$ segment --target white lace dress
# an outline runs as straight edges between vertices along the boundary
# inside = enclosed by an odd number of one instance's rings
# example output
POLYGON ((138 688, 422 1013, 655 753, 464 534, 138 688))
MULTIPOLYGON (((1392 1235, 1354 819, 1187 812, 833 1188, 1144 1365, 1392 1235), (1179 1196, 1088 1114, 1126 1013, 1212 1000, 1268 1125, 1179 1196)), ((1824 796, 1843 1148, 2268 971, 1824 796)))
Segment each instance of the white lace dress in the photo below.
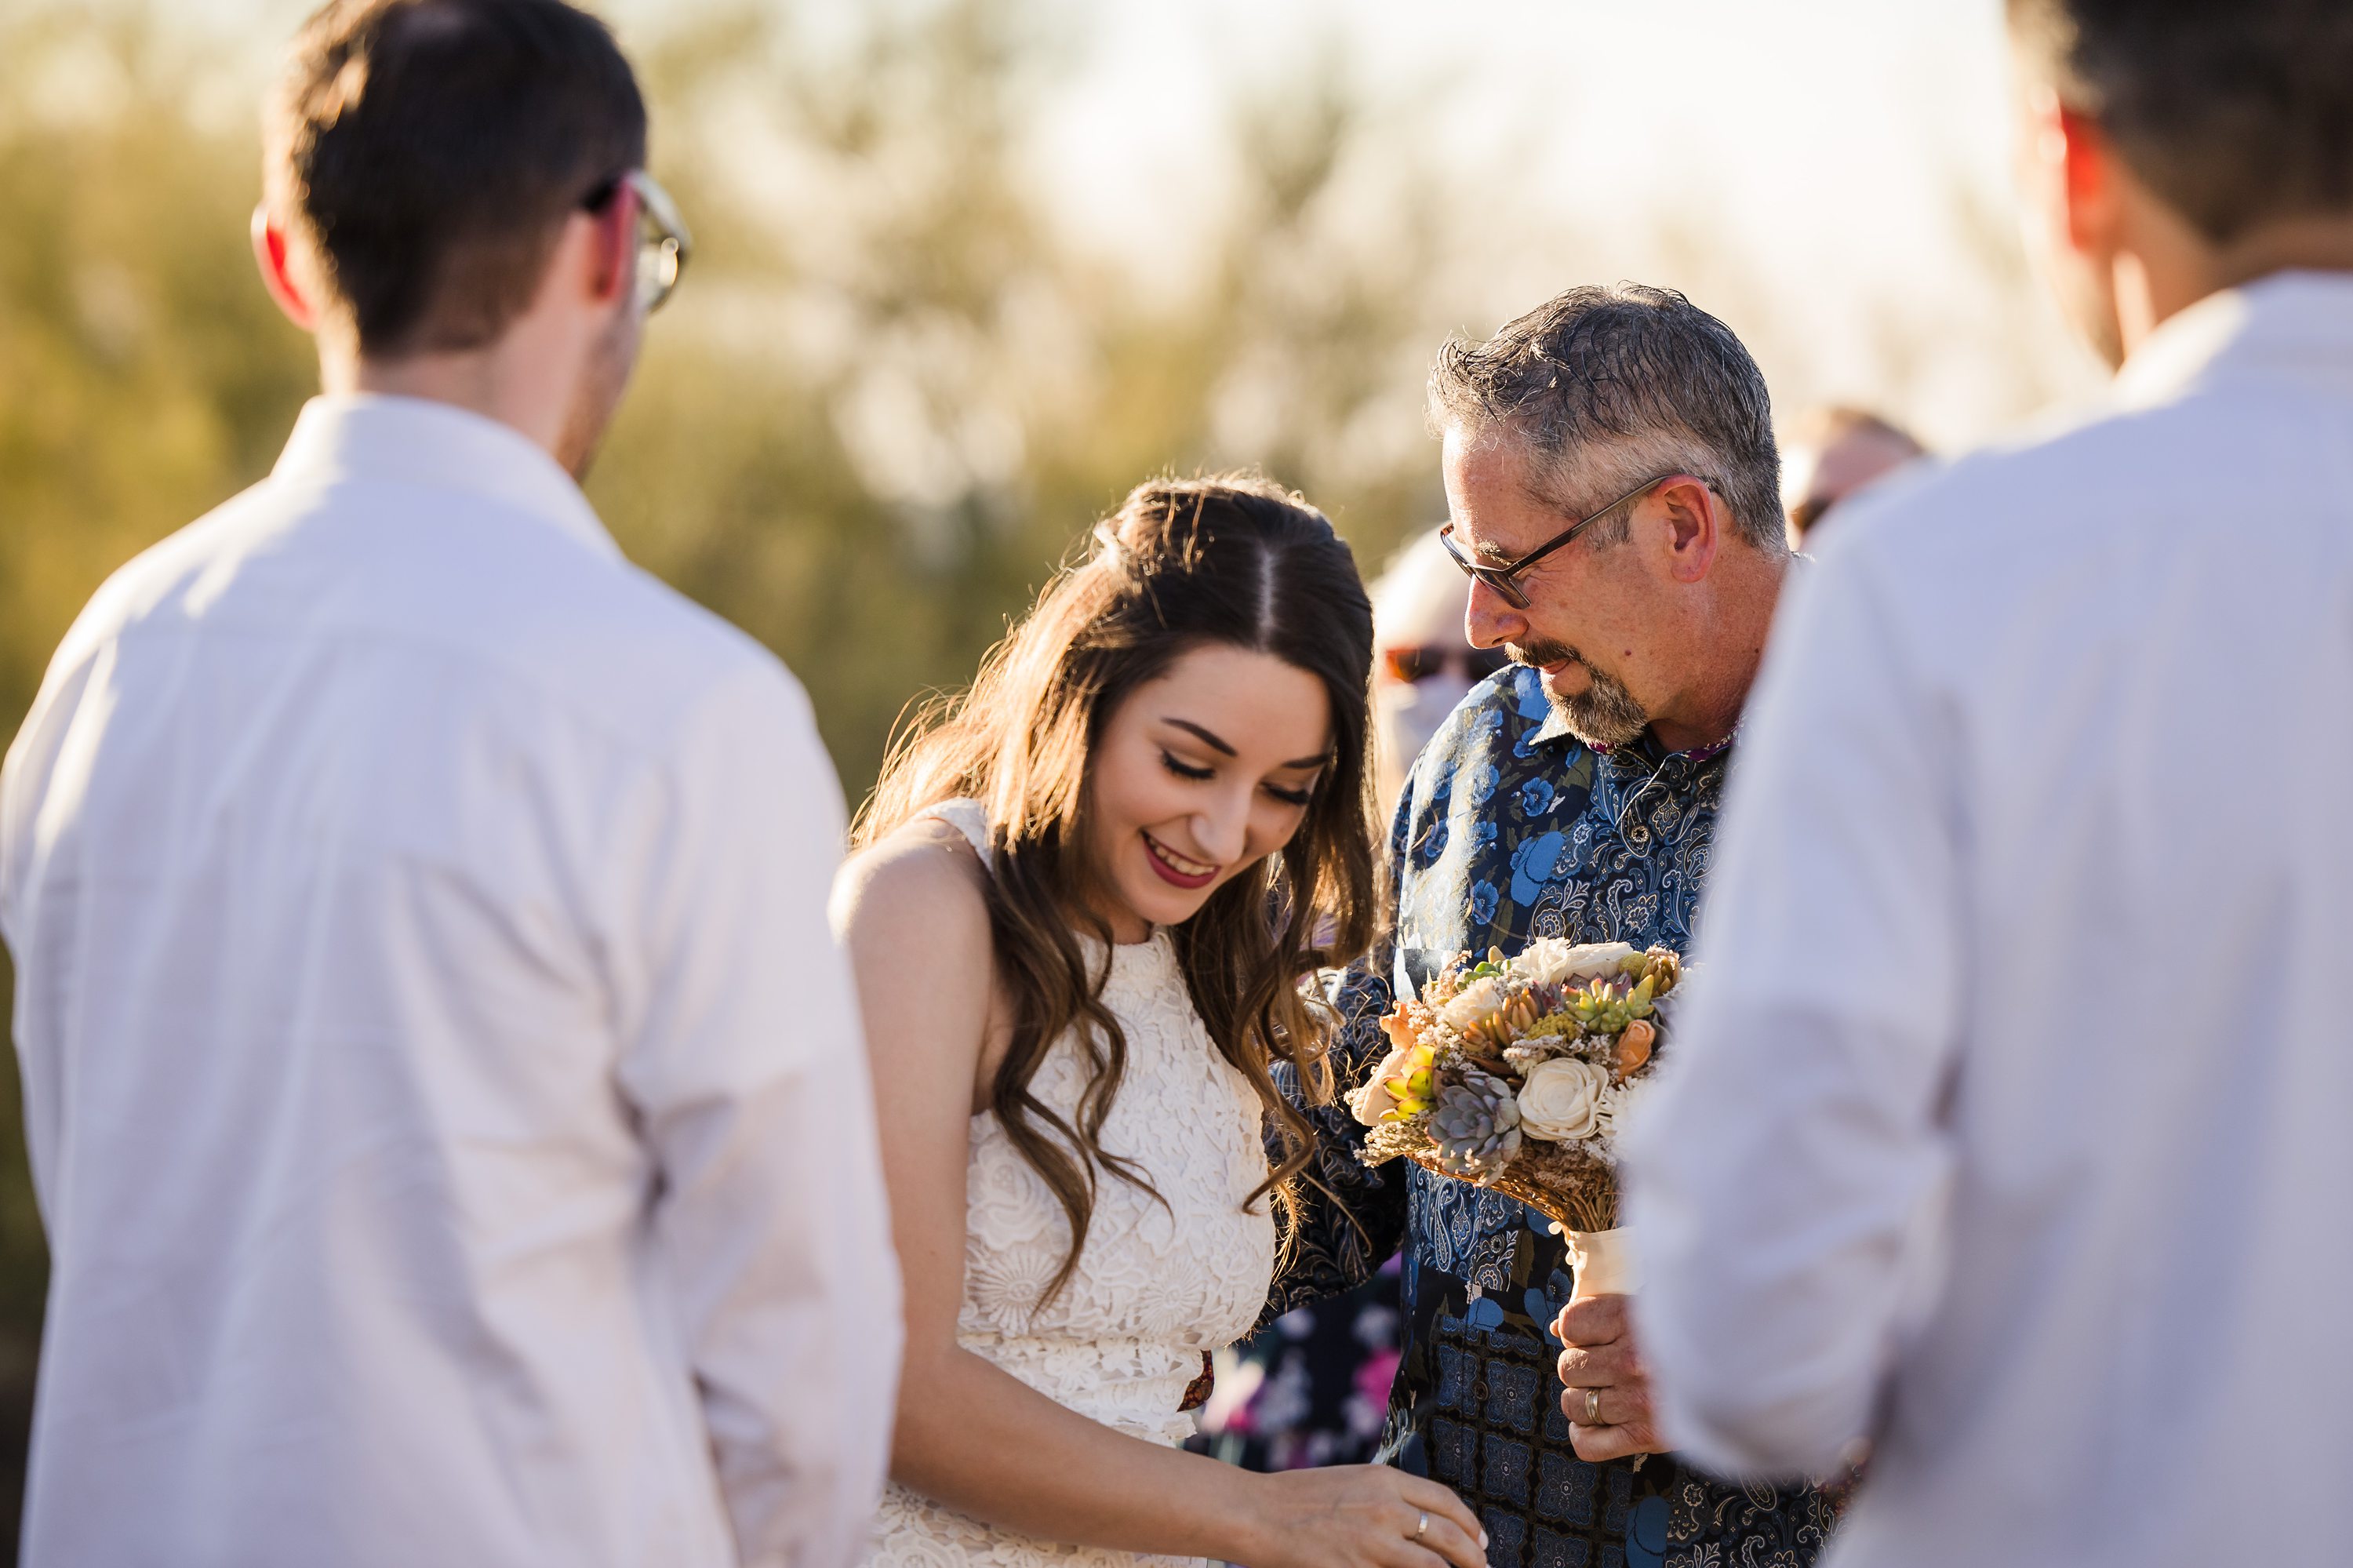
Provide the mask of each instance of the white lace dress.
MULTIPOLYGON (((1268 1175, 1260 1103, 1245 1078, 1221 1057, 1195 1012, 1166 930, 1145 944, 1114 948, 1103 1000, 1123 1026, 1129 1049, 1128 1069, 1101 1136, 1105 1149, 1134 1160, 1150 1177, 1167 1206, 1115 1176, 1103 1179, 1084 1252, 1064 1290, 1041 1311, 1035 1304, 1068 1247, 1069 1224, 1048 1186, 1018 1154, 991 1112, 971 1118, 965 1293, 958 1322, 958 1343, 1077 1413, 1135 1436, 1175 1446, 1195 1427, 1179 1407, 1208 1351, 1230 1343, 1249 1331, 1268 1297, 1276 1237, 1266 1199, 1245 1213, 1243 1201, 1268 1175)), ((892 1483, 882 1498, 870 1563, 951 1568, 975 1563, 1093 1568, 1182 1562, 1062 1544, 991 1527, 892 1483)), ((1084 1081, 1082 1058, 1067 1037, 1051 1049, 1032 1083, 1033 1093, 1064 1116, 1072 1116, 1084 1081)), ((934 809, 988 854, 986 823, 976 804, 960 800, 934 809)))

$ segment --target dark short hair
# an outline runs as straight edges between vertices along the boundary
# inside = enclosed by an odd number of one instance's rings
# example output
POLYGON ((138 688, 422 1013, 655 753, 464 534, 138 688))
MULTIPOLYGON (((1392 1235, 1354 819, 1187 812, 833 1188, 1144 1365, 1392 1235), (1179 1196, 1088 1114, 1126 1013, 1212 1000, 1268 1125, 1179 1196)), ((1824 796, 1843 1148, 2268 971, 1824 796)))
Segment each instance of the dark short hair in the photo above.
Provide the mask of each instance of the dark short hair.
MULTIPOLYGON (((1745 540, 1772 555, 1788 552, 1769 395, 1757 362, 1728 326, 1672 290, 1622 283, 1572 288, 1477 344, 1457 338, 1441 348, 1430 377, 1431 412, 1437 424, 1504 427, 1526 444, 1537 496, 1570 517, 1614 497, 1597 491, 1637 483, 1659 465, 1678 466, 1713 482, 1745 540)), ((1604 545, 1624 538, 1628 524, 1621 514, 1595 526, 1593 536, 1604 545)))
POLYGON ((299 33, 268 117, 266 174, 273 198, 317 261, 328 308, 347 316, 364 355, 379 356, 480 347, 498 339, 535 294, 565 217, 601 185, 644 162, 647 113, 632 72, 605 24, 560 0, 332 0, 299 33))
POLYGON ((2013 33, 2040 68, 2049 72, 2064 102, 2096 118, 2137 175, 2210 240, 2226 244, 2268 220, 2353 211, 2353 6, 2345 0, 2007 0, 2013 33))

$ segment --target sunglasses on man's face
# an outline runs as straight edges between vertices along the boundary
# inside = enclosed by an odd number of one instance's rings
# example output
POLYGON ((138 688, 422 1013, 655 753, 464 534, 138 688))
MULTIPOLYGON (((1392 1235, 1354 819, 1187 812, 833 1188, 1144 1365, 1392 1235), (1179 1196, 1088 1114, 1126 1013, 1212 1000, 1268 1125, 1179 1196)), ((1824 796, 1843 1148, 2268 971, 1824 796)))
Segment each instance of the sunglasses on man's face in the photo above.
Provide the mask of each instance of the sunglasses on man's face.
POLYGON ((668 192, 643 170, 628 170, 600 184, 582 202, 584 209, 600 211, 625 187, 638 196, 638 238, 635 282, 638 307, 649 314, 670 298, 691 253, 691 236, 668 192))
POLYGON ((1510 661, 1501 650, 1472 648, 1466 644, 1387 648, 1383 652, 1383 668, 1391 680, 1403 683, 1414 683, 1446 673, 1454 673, 1475 683, 1503 669, 1510 661))

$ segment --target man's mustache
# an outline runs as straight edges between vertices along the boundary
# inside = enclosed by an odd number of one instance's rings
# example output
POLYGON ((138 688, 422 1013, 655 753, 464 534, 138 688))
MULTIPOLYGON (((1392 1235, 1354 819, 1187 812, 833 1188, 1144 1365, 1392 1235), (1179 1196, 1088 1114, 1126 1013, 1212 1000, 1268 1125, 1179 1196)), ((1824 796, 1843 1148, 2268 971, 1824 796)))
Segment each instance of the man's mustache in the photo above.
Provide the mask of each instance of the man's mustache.
POLYGON ((1566 662, 1583 663, 1582 656, 1573 648, 1564 643, 1547 641, 1519 644, 1505 644, 1505 654, 1515 663, 1539 669, 1566 662))

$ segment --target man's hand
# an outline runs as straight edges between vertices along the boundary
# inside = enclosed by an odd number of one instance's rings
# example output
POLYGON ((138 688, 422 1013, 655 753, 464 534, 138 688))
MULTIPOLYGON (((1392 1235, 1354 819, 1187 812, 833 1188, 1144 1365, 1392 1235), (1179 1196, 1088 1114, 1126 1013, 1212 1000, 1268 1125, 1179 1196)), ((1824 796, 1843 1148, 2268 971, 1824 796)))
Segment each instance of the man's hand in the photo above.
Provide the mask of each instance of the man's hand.
POLYGON ((1567 1346, 1558 1360, 1558 1372, 1565 1388, 1561 1408, 1571 1425, 1572 1446, 1578 1457, 1594 1464, 1638 1454, 1667 1452, 1653 1429, 1647 1377, 1637 1352, 1624 1296, 1608 1295, 1573 1299, 1555 1321, 1553 1331, 1567 1346))

